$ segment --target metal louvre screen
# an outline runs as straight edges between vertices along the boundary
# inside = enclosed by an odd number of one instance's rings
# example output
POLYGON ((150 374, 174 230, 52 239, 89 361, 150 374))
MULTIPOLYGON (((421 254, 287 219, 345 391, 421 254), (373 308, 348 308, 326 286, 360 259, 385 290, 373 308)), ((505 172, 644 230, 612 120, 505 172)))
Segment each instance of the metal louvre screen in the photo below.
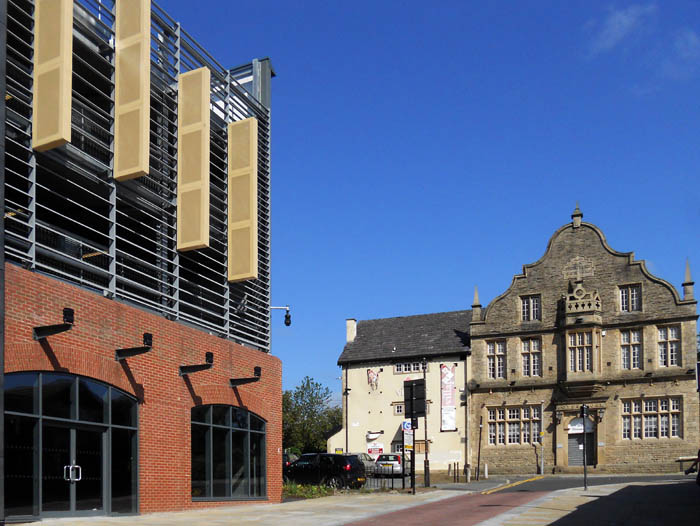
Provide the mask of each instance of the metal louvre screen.
POLYGON ((64 144, 70 141, 71 93, 71 71, 73 8, 73 0, 37 0, 35 8, 34 41, 34 89, 33 112, 33 148, 39 151, 44 151, 64 144))
POLYGON ((32 53, 35 36, 34 3, 30 0, 8 0, 5 189, 6 258, 11 262, 156 311, 170 319, 185 322, 264 351, 269 351, 269 111, 250 87, 259 82, 259 61, 230 71, 220 65, 153 1, 149 36, 150 66, 148 169, 144 176, 116 183, 114 147, 115 119, 115 54, 116 2, 112 0, 74 0, 73 5, 70 143, 42 153, 32 148, 33 66, 32 53), (178 77, 201 67, 212 72, 208 100, 210 127, 208 134, 209 212, 210 247, 186 252, 177 251, 178 105, 178 77), (228 173, 227 124, 252 117, 258 120, 257 188, 258 230, 258 279, 228 283, 228 173))

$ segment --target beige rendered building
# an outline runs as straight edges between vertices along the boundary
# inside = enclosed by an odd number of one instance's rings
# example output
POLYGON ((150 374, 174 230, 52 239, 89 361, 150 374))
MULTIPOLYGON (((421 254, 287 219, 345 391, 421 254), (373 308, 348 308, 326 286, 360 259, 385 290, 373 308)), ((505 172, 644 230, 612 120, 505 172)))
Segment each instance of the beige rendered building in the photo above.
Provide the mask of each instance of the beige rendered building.
MULTIPOLYGON (((356 322, 347 320, 347 343, 338 361, 343 370, 345 428, 328 440, 329 450, 384 452, 400 450, 404 380, 422 377, 422 362, 426 359, 426 397, 429 402, 427 434, 431 470, 442 470, 455 463, 493 473, 538 472, 544 455, 545 472, 582 470, 586 442, 586 464, 601 472, 677 471, 677 457, 695 454, 699 444, 699 404, 696 375, 697 303, 688 263, 681 296, 671 284, 650 274, 643 261, 635 261, 633 254, 613 251, 599 228, 582 220, 583 215, 577 205, 570 222, 554 232, 542 257, 513 278, 510 287, 483 309, 476 291, 472 310, 356 322), (590 410, 585 422, 579 414, 584 403, 590 410)), ((421 470, 425 443, 423 419, 419 419, 416 465, 421 470)))

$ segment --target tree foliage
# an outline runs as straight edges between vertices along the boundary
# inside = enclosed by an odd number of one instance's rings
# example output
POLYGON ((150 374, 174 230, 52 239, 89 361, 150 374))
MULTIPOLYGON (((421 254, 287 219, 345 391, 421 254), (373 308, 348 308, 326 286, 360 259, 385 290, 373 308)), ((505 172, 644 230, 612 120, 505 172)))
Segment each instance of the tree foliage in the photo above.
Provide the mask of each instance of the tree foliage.
POLYGON ((331 390, 307 376, 302 381, 293 391, 283 391, 283 447, 288 450, 300 453, 320 451, 325 451, 327 437, 330 432, 342 424, 342 408, 331 406, 331 390))

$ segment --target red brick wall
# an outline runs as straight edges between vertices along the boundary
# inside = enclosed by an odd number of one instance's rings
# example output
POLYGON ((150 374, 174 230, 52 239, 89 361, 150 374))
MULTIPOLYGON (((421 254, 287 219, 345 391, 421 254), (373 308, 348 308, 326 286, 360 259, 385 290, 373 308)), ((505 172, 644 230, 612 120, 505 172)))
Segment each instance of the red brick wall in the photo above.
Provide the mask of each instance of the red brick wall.
POLYGON ((96 293, 8 264, 6 271, 5 371, 62 371, 90 377, 115 386, 139 398, 139 449, 140 513, 235 504, 235 502, 192 502, 190 495, 190 410, 194 405, 220 403, 244 407, 267 421, 267 489, 270 502, 280 502, 282 486, 281 467, 282 426, 281 395, 281 361, 272 355, 242 346, 134 307, 107 299, 96 293), (61 323, 63 307, 74 308, 76 321, 72 330, 47 338, 43 344, 32 339, 32 327, 61 323), (143 332, 153 333, 153 348, 149 353, 117 362, 114 358, 115 349, 141 346, 143 332), (179 377, 179 365, 203 363, 208 350, 214 354, 213 368, 184 377, 179 377), (261 381, 231 389, 228 383, 229 378, 252 376, 255 365, 262 368, 261 381))

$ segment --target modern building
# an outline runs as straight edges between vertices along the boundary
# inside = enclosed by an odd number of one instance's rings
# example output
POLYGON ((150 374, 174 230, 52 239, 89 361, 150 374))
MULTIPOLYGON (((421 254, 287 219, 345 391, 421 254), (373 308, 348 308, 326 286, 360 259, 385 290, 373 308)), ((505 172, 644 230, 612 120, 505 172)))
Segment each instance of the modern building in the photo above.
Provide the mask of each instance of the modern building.
MULTIPOLYGON (((347 323, 347 343, 338 361, 343 370, 345 428, 329 439, 328 447, 377 453, 401 448, 404 416, 403 380, 421 378, 424 358, 427 365, 426 392, 428 411, 427 440, 431 470, 461 466, 493 473, 538 472, 544 459, 545 472, 582 470, 585 444, 586 464, 599 471, 614 472, 678 470, 677 457, 695 454, 699 441, 699 403, 696 376, 697 303, 688 262, 681 296, 670 283, 654 276, 631 254, 612 250, 599 227, 582 221, 583 215, 577 205, 570 222, 555 231, 543 256, 514 277, 510 287, 483 309, 476 290, 472 310, 347 323), (580 416, 583 405, 588 407, 588 418, 580 416)), ((422 469, 424 442, 416 443, 417 469, 422 469)), ((414 439, 425 441, 424 430, 418 429, 414 439)))
POLYGON ((281 362, 270 353, 270 80, 274 76, 269 59, 255 60, 240 67, 225 68, 152 0, 9 0, 0 7, 0 61, 4 65, 0 169, 4 204, 3 257, 4 336, 0 356, 4 365, 4 490, 3 519, 28 520, 52 516, 129 514, 281 499, 281 362))

